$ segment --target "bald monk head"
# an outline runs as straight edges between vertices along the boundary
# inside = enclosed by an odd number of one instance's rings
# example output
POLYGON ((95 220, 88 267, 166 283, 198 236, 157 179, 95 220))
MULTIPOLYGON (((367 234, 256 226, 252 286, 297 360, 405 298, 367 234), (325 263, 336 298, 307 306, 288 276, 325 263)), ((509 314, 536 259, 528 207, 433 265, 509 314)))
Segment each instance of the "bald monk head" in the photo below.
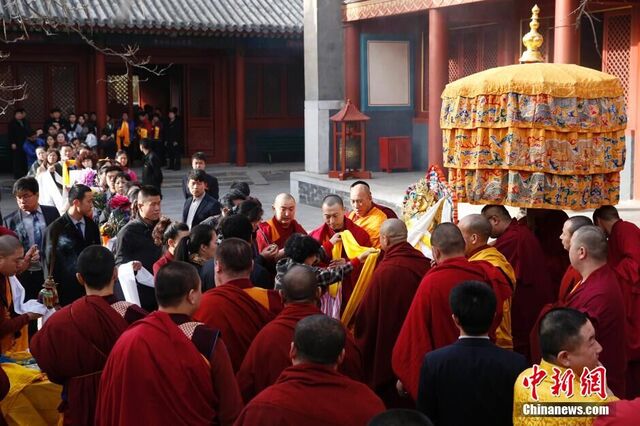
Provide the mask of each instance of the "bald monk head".
POLYGON ((481 214, 472 214, 466 216, 459 221, 458 226, 463 236, 465 243, 465 255, 468 255, 478 248, 486 245, 492 233, 492 228, 488 219, 481 214))
POLYGON ((339 232, 344 230, 344 222, 345 212, 343 200, 339 195, 331 194, 325 197, 321 206, 324 223, 334 231, 339 232))
POLYGON ((605 206, 602 206, 596 209, 593 214, 593 223, 604 231, 608 235, 610 235, 613 226, 620 218, 618 211, 614 206, 609 205, 605 206))
POLYGON ((508 211, 504 206, 500 205, 486 205, 482 210, 482 215, 489 220, 492 228, 491 235, 489 235, 493 238, 497 238, 501 236, 506 230, 510 224, 512 219, 508 211))
POLYGON ((322 314, 317 314, 306 317, 299 321, 295 328, 293 341, 291 346, 290 355, 293 365, 297 365, 303 363, 309 363, 318 364, 331 367, 336 370, 338 365, 342 363, 345 353, 344 349, 346 338, 346 332, 341 322, 322 314))
POLYGON ((565 250, 569 251, 570 246, 571 238, 574 232, 581 227, 586 226, 593 225, 591 219, 585 216, 573 216, 565 221, 560 238, 561 241, 565 250))
POLYGON ((285 304, 299 304, 316 303, 320 300, 321 290, 319 286, 315 272, 309 267, 305 265, 295 265, 284 275, 280 292, 285 304))
POLYGON ((407 241, 407 235, 408 231, 404 222, 398 219, 388 219, 380 226, 380 245, 382 250, 387 250, 391 247, 397 244, 402 243, 407 241))
POLYGON ((16 237, 11 235, 0 236, 0 273, 6 277, 8 277, 16 274, 23 258, 24 254, 24 250, 22 245, 16 237))
POLYGON ((296 209, 296 202, 294 198, 291 194, 285 193, 281 193, 276 196, 273 206, 272 206, 274 214, 275 220, 284 228, 288 228, 295 219, 296 209))
POLYGON ((434 230, 431 236, 431 242, 434 259, 437 264, 449 259, 457 257, 464 257, 465 253, 465 243, 461 232, 455 224, 451 223, 440 223, 434 230))
POLYGON ((595 226, 583 226, 574 233, 571 239, 569 254, 571 264, 580 274, 584 280, 594 271, 605 265, 607 262, 608 249, 607 238, 604 232, 599 228, 595 226))
POLYGON ((250 274, 253 267, 253 254, 251 245, 247 242, 238 238, 229 238, 224 240, 217 246, 215 261, 215 279, 216 285, 223 285, 230 281, 238 279, 249 279, 250 274))
POLYGON ((372 196, 369 185, 363 181, 357 181, 351 185, 350 193, 350 197, 351 205, 354 211, 356 211, 357 215, 361 217, 366 215, 370 210, 373 206, 372 196))
POLYGON ((176 260, 168 263, 160 268, 155 277, 155 292, 160 311, 170 313, 177 313, 192 316, 199 307, 202 294, 201 291, 201 281, 198 272, 194 266, 189 263, 176 260))

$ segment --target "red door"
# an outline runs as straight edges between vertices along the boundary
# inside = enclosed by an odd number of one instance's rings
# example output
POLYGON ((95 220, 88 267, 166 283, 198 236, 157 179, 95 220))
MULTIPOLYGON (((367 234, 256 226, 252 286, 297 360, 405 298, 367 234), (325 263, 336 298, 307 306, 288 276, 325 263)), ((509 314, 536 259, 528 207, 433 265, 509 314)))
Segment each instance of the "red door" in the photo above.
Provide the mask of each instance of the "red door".
POLYGON ((208 160, 214 162, 216 156, 214 140, 215 133, 214 125, 213 68, 212 64, 200 64, 196 65, 187 65, 186 80, 187 80, 186 113, 187 128, 186 135, 186 144, 189 155, 200 150, 205 153, 208 160))

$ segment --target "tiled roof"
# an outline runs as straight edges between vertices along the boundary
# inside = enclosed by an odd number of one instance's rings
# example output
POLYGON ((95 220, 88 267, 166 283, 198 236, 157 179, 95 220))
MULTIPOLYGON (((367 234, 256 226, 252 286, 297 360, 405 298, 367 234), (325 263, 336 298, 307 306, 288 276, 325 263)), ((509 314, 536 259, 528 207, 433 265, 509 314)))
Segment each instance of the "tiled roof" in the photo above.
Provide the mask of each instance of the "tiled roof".
POLYGON ((303 0, 99 0, 0 0, 0 17, 9 22, 16 22, 16 17, 23 17, 26 21, 33 20, 39 23, 45 16, 53 22, 63 22, 92 27, 103 30, 163 30, 187 32, 230 33, 249 35, 295 36, 303 33, 303 0))

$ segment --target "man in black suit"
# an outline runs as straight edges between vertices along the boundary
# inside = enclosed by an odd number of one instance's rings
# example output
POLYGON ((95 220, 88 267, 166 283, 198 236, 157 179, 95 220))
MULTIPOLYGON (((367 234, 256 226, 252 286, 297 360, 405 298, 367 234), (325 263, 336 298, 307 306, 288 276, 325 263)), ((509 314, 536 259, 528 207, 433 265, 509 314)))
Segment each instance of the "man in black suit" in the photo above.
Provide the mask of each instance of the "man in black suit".
MULTIPOLYGON (((202 152, 197 152, 192 155, 191 161, 192 163, 192 171, 198 170, 202 170, 205 176, 206 192, 212 197, 217 200, 219 199, 219 186, 217 178, 206 173, 206 155, 202 152)), ((182 185, 185 200, 192 196, 188 186, 190 173, 183 178, 182 185)))
MULTIPOLYGON (((39 252, 43 252, 43 240, 47 227, 60 217, 56 207, 39 205, 39 186, 37 180, 33 177, 24 177, 19 179, 13 185, 13 195, 15 196, 18 208, 4 218, 4 226, 12 230, 18 237, 23 246, 26 253, 30 248, 35 246, 39 252)), ((41 260, 30 264, 27 270, 17 276, 25 290, 25 300, 36 299, 44 281, 44 277, 41 260)))
POLYGON ((220 204, 217 199, 205 192, 206 184, 206 173, 202 170, 193 170, 188 177, 188 185, 191 196, 185 200, 183 211, 183 221, 190 229, 199 224, 209 217, 221 214, 220 204))
POLYGON ((47 227, 43 244, 45 246, 43 264, 45 276, 52 275, 58 285, 58 290, 60 305, 65 306, 84 296, 84 288, 78 281, 76 277, 77 267, 77 259, 83 249, 91 245, 100 244, 100 234, 98 226, 91 218, 93 214, 93 194, 90 187, 80 184, 75 184, 70 188, 68 198, 70 206, 67 212, 47 227))
POLYGON ((17 179, 27 174, 26 154, 23 149, 23 145, 30 132, 29 125, 26 119, 26 111, 22 108, 17 108, 14 113, 14 118, 8 123, 7 134, 8 142, 12 152, 13 170, 14 179, 17 179))
POLYGON ((418 409, 424 413, 437 425, 465 425, 469 424, 490 425, 512 425, 513 389, 518 375, 528 367, 526 359, 522 355, 498 347, 489 340, 488 333, 493 321, 497 302, 492 289, 485 283, 474 281, 465 281, 451 291, 449 299, 454 321, 460 331, 460 338, 456 343, 428 353, 425 357, 421 371, 417 404, 418 409))
POLYGON ((151 142, 147 139, 142 139, 140 142, 140 151, 144 154, 142 178, 141 183, 144 185, 148 185, 153 186, 160 190, 162 185, 163 177, 160 158, 151 148, 151 142))

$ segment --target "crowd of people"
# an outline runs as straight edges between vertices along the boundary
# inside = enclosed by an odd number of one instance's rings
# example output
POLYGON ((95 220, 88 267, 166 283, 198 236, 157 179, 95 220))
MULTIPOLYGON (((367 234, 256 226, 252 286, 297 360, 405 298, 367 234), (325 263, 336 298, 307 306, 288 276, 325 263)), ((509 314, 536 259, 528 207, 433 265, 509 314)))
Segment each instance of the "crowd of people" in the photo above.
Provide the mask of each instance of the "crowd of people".
MULTIPOLYGON (((613 206, 601 206, 592 216, 567 216, 564 212, 529 209, 521 219, 513 218, 504 206, 492 205, 455 223, 439 223, 430 234, 431 260, 409 243, 407 225, 390 209, 375 203, 368 183, 354 182, 349 195, 350 212, 339 194, 325 196, 318 228, 307 232, 296 219, 296 200, 288 193, 279 194, 273 201, 270 217, 248 183, 235 181, 221 198, 217 179, 206 171, 205 154, 195 153, 183 180, 184 204, 180 219, 162 216, 162 166, 167 167, 152 129, 137 142, 145 158, 141 179, 128 167, 133 136, 127 120, 111 129, 117 145, 112 159, 96 160, 104 145, 75 147, 68 134, 87 141, 95 117, 61 119, 58 111, 52 111, 51 126, 66 144, 58 151, 36 148, 35 175, 20 176, 12 187, 18 209, 4 217, 0 235, 0 349, 5 356, 27 347, 50 381, 62 385, 60 411, 66 425, 152 424, 291 425, 428 425, 639 424, 640 416, 640 362, 640 228, 622 219, 613 206), (532 417, 523 412, 523 404, 556 403, 612 404, 610 417, 532 417), (45 277, 57 283, 58 306, 38 330, 39 312, 16 312, 14 276, 24 289, 24 300, 38 299, 45 277), (607 378, 592 393, 580 392, 584 375, 604 366, 607 378), (558 376, 574 391, 572 396, 558 397, 558 376), (129 267, 134 273, 133 300, 122 271, 129 267), (51 182, 41 176, 50 176, 64 204, 47 195, 51 182), (144 275, 153 275, 153 285, 144 282, 144 275)), ((25 131, 24 148, 32 135, 25 131)))

